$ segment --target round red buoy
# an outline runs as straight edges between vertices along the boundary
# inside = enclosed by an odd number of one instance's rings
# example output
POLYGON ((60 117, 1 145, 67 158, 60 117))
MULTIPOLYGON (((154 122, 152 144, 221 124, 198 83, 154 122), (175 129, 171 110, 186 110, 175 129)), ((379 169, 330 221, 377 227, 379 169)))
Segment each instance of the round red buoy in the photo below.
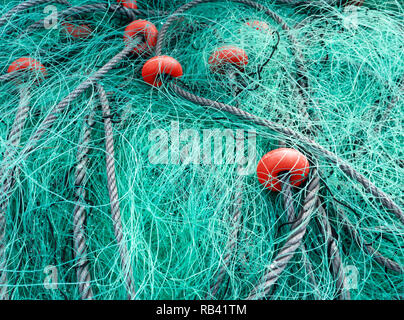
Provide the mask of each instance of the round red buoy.
POLYGON ((23 57, 16 60, 10 65, 8 69, 8 73, 25 70, 30 70, 34 72, 40 72, 42 73, 44 77, 48 74, 44 66, 39 62, 31 58, 27 57, 23 57))
POLYGON ((169 56, 157 56, 148 60, 144 65, 142 71, 142 76, 145 82, 157 87, 162 85, 160 77, 162 75, 167 75, 171 77, 176 78, 183 76, 183 70, 181 64, 175 59, 169 56))
POLYGON ((138 9, 137 2, 136 0, 117 0, 117 2, 121 4, 125 7, 131 9, 138 9))
POLYGON ((259 31, 261 31, 266 32, 270 30, 270 29, 269 25, 265 22, 256 20, 246 21, 246 25, 259 31))
POLYGON ((288 172, 290 176, 290 184, 294 186, 299 186, 307 177, 309 173, 309 163, 306 157, 300 152, 294 149, 286 148, 280 148, 271 151, 264 155, 259 162, 257 168, 257 174, 259 182, 267 188, 274 191, 281 191, 281 183, 278 177, 279 173, 288 172))
POLYGON ((243 49, 233 46, 225 46, 218 49, 211 55, 209 59, 209 63, 213 72, 224 73, 226 66, 230 64, 235 66, 243 72, 244 68, 248 63, 248 57, 246 53, 243 49))
POLYGON ((142 36, 144 39, 144 43, 140 44, 134 48, 133 52, 138 54, 142 54, 145 52, 149 51, 156 45, 158 36, 158 31, 154 24, 148 21, 144 20, 136 20, 131 23, 125 28, 124 37, 125 42, 129 42, 129 40, 134 38, 137 36, 142 36))
POLYGON ((70 23, 64 22, 63 21, 62 26, 65 27, 66 32, 75 38, 85 39, 89 37, 91 35, 92 31, 88 26, 84 25, 75 25, 70 23))

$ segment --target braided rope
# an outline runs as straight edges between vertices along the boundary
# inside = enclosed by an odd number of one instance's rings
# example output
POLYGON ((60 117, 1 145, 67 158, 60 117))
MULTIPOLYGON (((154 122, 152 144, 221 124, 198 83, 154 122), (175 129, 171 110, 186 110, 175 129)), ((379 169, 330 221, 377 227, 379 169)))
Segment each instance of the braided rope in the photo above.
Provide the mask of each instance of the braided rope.
POLYGON ((83 125, 83 132, 77 154, 77 163, 75 175, 75 180, 74 184, 76 189, 75 193, 76 203, 73 214, 73 233, 74 251, 77 262, 77 275, 79 286, 79 291, 82 299, 87 300, 91 300, 93 297, 93 292, 91 286, 90 287, 91 278, 88 266, 87 255, 87 250, 85 230, 85 221, 86 219, 85 204, 86 191, 85 186, 87 178, 87 173, 89 146, 92 128, 94 124, 94 114, 93 111, 87 116, 83 125))
POLYGON ((119 250, 122 268, 123 269, 125 281, 129 299, 134 300, 136 293, 133 276, 133 270, 131 262, 128 260, 129 256, 128 251, 124 237, 120 211, 119 200, 116 180, 115 167, 115 160, 113 132, 109 103, 105 91, 101 85, 97 84, 97 89, 102 107, 104 123, 106 154, 106 166, 108 186, 109 195, 110 199, 111 213, 114 231, 119 250))
POLYGON ((316 206, 317 199, 317 195, 319 188, 318 182, 319 178, 315 173, 312 179, 308 185, 306 190, 307 194, 298 219, 292 226, 293 231, 292 233, 279 252, 274 260, 268 268, 264 276, 259 280, 259 284, 254 288, 247 298, 249 300, 253 300, 258 299, 267 295, 282 273, 293 256, 297 248, 301 247, 302 240, 306 232, 307 225, 310 221, 311 216, 316 206))
POLYGON ((266 127, 288 138, 296 140, 317 152, 339 167, 346 175, 360 183, 364 188, 364 189, 378 199, 384 207, 390 210, 396 215, 400 222, 404 224, 404 213, 396 203, 386 194, 353 168, 347 163, 335 154, 303 135, 283 126, 265 119, 260 118, 254 115, 233 106, 197 96, 183 89, 174 83, 170 83, 170 87, 173 91, 187 100, 199 105, 212 108, 216 110, 228 112, 241 118, 250 121, 255 124, 266 127))
MULTIPOLYGON (((282 181, 282 192, 285 210, 286 210, 288 222, 293 224, 296 219, 295 208, 294 209, 293 199, 292 186, 290 183, 290 175, 285 175, 282 181)), ((309 276, 309 280, 317 296, 319 296, 318 285, 316 280, 314 274, 313 268, 308 256, 307 251, 303 242, 302 242, 300 246, 300 250, 302 254, 302 258, 304 267, 308 276, 309 276)), ((320 188, 317 185, 316 188, 320 188)))
MULTIPOLYGON (((117 64, 132 51, 135 46, 137 45, 141 38, 137 37, 120 52, 112 58, 93 75, 83 82, 73 91, 55 106, 33 134, 28 140, 24 149, 22 150, 20 155, 27 157, 32 152, 36 150, 36 147, 42 137, 53 125, 59 114, 63 112, 65 108, 83 92, 94 83, 102 78, 117 64)), ((0 293, 4 293, 6 289, 2 284, 7 282, 7 277, 3 271, 5 263, 3 257, 5 248, 4 244, 5 232, 5 209, 7 205, 8 198, 11 194, 6 194, 10 188, 9 184, 12 182, 9 179, 3 192, 6 199, 1 201, 0 214, 0 273, 1 271, 0 280, 0 285, 2 288, 0 293)), ((9 168, 10 172, 14 172, 15 168, 9 168)))
POLYGON ((8 162, 13 160, 17 152, 16 150, 20 142, 22 131, 28 115, 30 97, 28 89, 26 86, 20 86, 20 100, 15 119, 8 137, 8 143, 11 147, 11 150, 7 149, 3 157, 3 164, 0 170, 1 187, 0 202, 0 300, 4 299, 8 299, 7 288, 7 275, 6 268, 7 270, 6 247, 6 214, 10 196, 11 194, 10 190, 13 184, 13 180, 16 174, 14 168, 10 168, 6 167, 8 162))

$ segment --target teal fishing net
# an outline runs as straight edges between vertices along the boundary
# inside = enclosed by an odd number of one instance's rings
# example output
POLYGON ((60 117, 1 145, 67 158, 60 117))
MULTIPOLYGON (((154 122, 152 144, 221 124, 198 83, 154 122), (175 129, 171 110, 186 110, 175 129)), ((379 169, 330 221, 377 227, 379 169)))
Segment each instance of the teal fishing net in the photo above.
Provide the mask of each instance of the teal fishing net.
POLYGON ((403 299, 404 236, 402 215, 404 55, 402 2, 365 0, 362 6, 342 1, 258 1, 282 19, 281 23, 261 10, 236 1, 205 2, 173 16, 174 11, 189 1, 137 1, 138 10, 125 7, 115 1, 72 1, 42 1, 9 15, 22 1, 2 1, 0 12, 1 59, 0 90, 1 213, 0 294, 5 299, 403 299), (153 45, 142 55, 127 53, 109 71, 91 82, 87 80, 129 44, 123 38, 127 26, 136 19, 146 20, 160 31, 169 22, 160 53, 175 58, 184 71, 180 78, 163 77, 160 88, 145 83, 141 69, 156 53, 153 45), (309 160, 310 173, 300 186, 274 191, 258 182, 256 168, 263 155, 280 147, 297 150, 309 160), (244 69, 230 67, 221 73, 212 70, 211 55, 224 46, 242 49, 249 58, 244 69), (194 95, 236 107, 273 124, 261 125, 256 121, 185 97, 174 85, 194 95), (43 64, 46 76, 37 68, 9 74, 9 65, 24 56, 43 64), (378 188, 374 193, 353 175, 340 168, 344 162, 378 188), (89 86, 57 111, 61 101, 85 81, 89 86), (292 135, 278 128, 292 129, 292 135), (292 241, 305 229, 301 239, 292 241))

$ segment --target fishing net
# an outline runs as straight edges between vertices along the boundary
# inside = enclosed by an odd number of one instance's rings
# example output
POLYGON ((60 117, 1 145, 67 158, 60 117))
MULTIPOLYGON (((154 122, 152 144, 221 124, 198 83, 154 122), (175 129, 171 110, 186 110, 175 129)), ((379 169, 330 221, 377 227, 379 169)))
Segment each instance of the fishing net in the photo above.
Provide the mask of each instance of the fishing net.
POLYGON ((20 1, 1 1, 0 13, 1 48, 0 99, 1 206, 0 219, 0 291, 2 299, 403 299, 404 232, 402 214, 404 58, 403 6, 400 1, 329 1, 260 1, 254 8, 253 1, 201 1, 183 12, 172 13, 189 1, 137 1, 137 10, 113 1, 51 1, 29 0, 23 8, 20 1), (296 150, 308 159, 310 171, 300 186, 293 187, 285 177, 280 191, 272 191, 257 180, 256 165, 265 154, 281 147, 296 150), (145 19, 159 30, 159 42, 141 55, 131 52, 131 43, 124 41, 125 28, 134 20, 145 19), (151 86, 142 79, 142 68, 149 59, 157 55, 172 56, 183 68, 182 78, 161 77, 162 86, 151 86), (240 49, 248 55, 248 65, 218 72, 212 69, 211 55, 221 47, 240 49), (39 62, 46 68, 8 73, 10 64, 24 56, 39 62), (95 77, 97 71, 126 50, 105 73, 95 77), (83 83, 88 83, 79 93, 65 100, 83 83))

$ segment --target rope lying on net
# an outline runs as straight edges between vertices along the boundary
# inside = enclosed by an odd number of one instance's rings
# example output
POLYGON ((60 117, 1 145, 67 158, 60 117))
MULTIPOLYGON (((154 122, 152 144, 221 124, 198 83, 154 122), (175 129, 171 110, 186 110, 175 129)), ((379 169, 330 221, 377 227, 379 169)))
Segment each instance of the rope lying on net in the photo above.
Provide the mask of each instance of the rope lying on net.
MULTIPOLYGON (((174 83, 170 83, 170 87, 178 94, 188 100, 199 105, 205 106, 230 113, 259 125, 264 126, 281 134, 288 138, 292 138, 296 140, 322 155, 335 164, 349 177, 359 182, 364 188, 381 202, 383 206, 390 210, 397 216, 400 221, 404 224, 404 213, 400 207, 386 194, 358 172, 351 166, 332 152, 327 150, 312 140, 288 128, 283 127, 270 121, 263 119, 257 117, 236 107, 197 96, 186 91, 174 83)), ((176 10, 167 20, 159 34, 155 51, 157 56, 161 55, 164 40, 171 23, 174 21, 176 16, 193 7, 199 4, 218 1, 219 0, 195 0, 176 10)), ((266 13, 281 24, 284 29, 289 29, 277 15, 263 6, 249 0, 231 0, 235 2, 249 5, 254 8, 266 13)))
POLYGON ((91 132, 95 122, 94 119, 94 110, 91 110, 89 115, 86 116, 83 126, 83 132, 77 154, 77 161, 74 184, 76 189, 75 192, 76 202, 73 213, 73 230, 74 252, 77 262, 77 275, 79 290, 82 299, 86 299, 89 300, 93 298, 93 291, 90 284, 91 282, 91 277, 88 265, 87 255, 86 234, 85 226, 86 216, 86 186, 87 178, 88 156, 90 149, 89 145, 91 138, 91 132))
MULTIPOLYGON (((86 195, 84 186, 82 185, 85 180, 88 157, 91 129, 94 124, 94 115, 92 112, 84 124, 84 133, 80 144, 77 160, 76 178, 75 182, 77 203, 74 210, 74 241, 76 254, 78 263, 77 276, 79 283, 79 289, 82 299, 93 299, 93 292, 90 285, 91 279, 90 273, 88 268, 86 243, 84 226, 85 216, 85 208, 82 204, 85 200, 86 195)), ((111 120, 111 114, 108 99, 104 88, 97 82, 96 87, 102 109, 105 135, 106 161, 106 168, 112 220, 115 236, 119 247, 120 257, 128 294, 128 299, 134 299, 136 294, 133 277, 133 269, 131 265, 128 261, 128 251, 124 237, 119 204, 119 200, 115 172, 115 159, 113 132, 111 120)))
MULTIPOLYGON (((215 285, 210 289, 213 296, 216 294, 223 280, 229 261, 230 256, 236 245, 237 241, 237 236, 239 231, 236 228, 231 236, 230 234, 229 242, 226 246, 226 253, 224 259, 222 268, 218 271, 217 278, 215 285)), ((313 269, 310 261, 307 256, 306 250, 303 243, 300 243, 304 265, 312 285, 317 293, 318 292, 315 278, 313 274, 313 269)), ((287 188, 283 190, 285 198, 285 208, 288 213, 288 219, 290 223, 293 223, 295 219, 294 209, 292 203, 291 190, 287 188)), ((270 291, 271 287, 279 277, 284 268, 278 271, 278 273, 273 282, 265 281, 265 277, 270 277, 275 272, 270 268, 266 275, 261 281, 259 287, 262 287, 263 294, 265 295, 270 291)), ((225 59, 229 57, 232 49, 235 57, 234 61, 244 61, 245 53, 240 49, 234 47, 227 49, 225 54, 222 55, 225 59)), ((343 284, 343 277, 341 260, 334 259, 335 253, 335 249, 330 255, 332 259, 334 268, 331 269, 335 272, 333 273, 338 273, 337 277, 341 278, 342 274, 342 281, 338 282, 343 284)), ((292 258, 295 253, 294 241, 288 241, 280 251, 281 253, 288 252, 285 266, 286 267, 287 262, 292 258)), ((236 81, 235 71, 227 69, 225 73, 231 84, 236 81)), ((232 94, 235 99, 237 95, 235 85, 231 85, 232 89, 232 94)), ((233 221, 237 221, 238 212, 236 211, 233 218, 233 221)), ((313 189, 319 189, 319 184, 317 185, 313 185, 313 189)), ((220 56, 220 51, 213 56, 220 56)), ((334 244, 333 248, 337 247, 333 241, 331 242, 334 244)), ((314 181, 319 182, 319 178, 314 181)), ((237 226, 239 224, 235 223, 233 224, 237 226)), ((212 62, 216 61, 212 58, 212 62)), ((238 101, 235 102, 238 106, 238 101)), ((283 184, 287 185, 288 183, 283 184)))
POLYGON ((349 290, 345 286, 346 283, 344 270, 338 244, 332 233, 331 225, 327 213, 323 207, 319 199, 317 205, 318 209, 320 222, 320 226, 322 227, 322 232, 325 238, 325 241, 328 252, 328 255, 331 271, 336 282, 336 289, 338 293, 338 297, 341 299, 350 299, 350 294, 349 290))
MULTIPOLYGON (((102 107, 104 123, 108 188, 115 236, 118 246, 128 296, 131 300, 136 296, 132 265, 128 259, 129 254, 124 237, 115 172, 113 132, 109 104, 105 91, 98 81, 131 52, 142 38, 138 38, 114 57, 98 71, 81 84, 53 108, 45 119, 31 136, 21 154, 24 159, 38 149, 38 144, 47 131, 51 129, 57 118, 71 102, 91 86, 96 86, 102 107)), ((292 233, 278 253, 272 264, 248 298, 253 299, 267 295, 297 250, 302 250, 306 269, 310 269, 310 261, 306 259, 305 248, 302 241, 313 213, 317 210, 322 223, 322 228, 328 244, 332 272, 337 281, 337 289, 341 298, 346 292, 348 298, 349 293, 343 289, 342 263, 335 240, 332 236, 331 227, 327 213, 318 199, 319 183, 319 175, 313 170, 311 179, 307 186, 302 209, 295 220, 290 187, 288 183, 283 184, 283 194, 289 222, 295 221, 292 225, 292 233)), ((272 122, 255 116, 240 109, 238 105, 233 106, 197 96, 185 90, 173 81, 168 85, 175 93, 196 104, 227 112, 275 131, 290 140, 297 140, 305 146, 334 163, 347 175, 361 183, 365 189, 381 201, 382 205, 394 212, 401 222, 404 222, 403 211, 390 198, 359 173, 333 153, 327 150, 308 137, 272 122)), ((91 113, 87 120, 77 156, 78 164, 76 171, 75 185, 80 187, 76 189, 76 206, 74 210, 74 221, 75 247, 78 259, 77 273, 80 293, 83 299, 92 299, 93 293, 90 284, 91 280, 85 257, 86 251, 84 226, 85 216, 84 204, 85 190, 81 187, 86 181, 85 175, 91 126, 95 122, 91 113)), ((234 232, 229 240, 223 262, 223 266, 217 275, 217 281, 211 288, 211 294, 215 296, 223 282, 226 267, 237 244, 242 199, 236 193, 235 209, 233 216, 234 232)), ((97 4, 68 9, 63 13, 65 17, 77 14, 101 10, 118 11, 129 18, 134 19, 136 11, 129 11, 125 8, 97 4)), ((380 255, 357 234, 347 218, 346 225, 355 240, 380 263, 393 270, 401 271, 400 265, 380 255)), ((216 1, 195 0, 180 8, 169 17, 161 32, 157 42, 156 53, 160 55, 165 36, 170 25, 180 14, 198 4, 216 1)), ((263 6, 248 0, 235 0, 234 2, 245 4, 266 13, 281 25, 284 30, 289 31, 290 29, 279 16, 263 6)), ((301 73, 305 72, 303 58, 297 46, 292 46, 297 66, 301 73)), ((304 79, 299 79, 300 92, 308 102, 306 90, 307 85, 304 79)), ((0 82, 8 80, 15 76, 14 73, 0 77, 0 82)), ((288 32, 289 39, 293 44, 297 43, 293 36, 288 32)), ((40 26, 36 22, 35 27, 40 26)))
MULTIPOLYGON (((263 5, 251 0, 231 0, 229 1, 246 5, 266 14, 279 24, 282 29, 287 32, 287 36, 292 45, 290 49, 295 59, 295 63, 298 70, 297 78, 298 88, 298 92, 303 99, 303 103, 301 111, 305 119, 309 117, 306 109, 309 99, 306 91, 307 85, 307 80, 304 75, 306 72, 303 55, 300 50, 297 39, 292 35, 291 30, 287 23, 277 14, 263 5)), ((160 31, 155 51, 157 56, 161 55, 167 32, 171 24, 184 12, 200 4, 224 1, 222 0, 194 0, 182 6, 170 15, 160 31)), ((311 131, 312 129, 309 124, 306 131, 311 131)))
MULTIPOLYGON (((237 243, 239 239, 239 235, 240 231, 242 214, 242 206, 243 202, 242 195, 242 191, 243 187, 242 182, 242 176, 240 176, 237 185, 238 189, 235 194, 234 204, 232 208, 233 211, 231 223, 233 232, 229 236, 228 241, 226 245, 226 252, 223 258, 223 265, 217 273, 214 278, 217 281, 213 284, 210 289, 210 293, 212 297, 216 296, 222 285, 227 272, 228 267, 233 254, 237 247, 237 243)), ((231 83, 230 88, 231 93, 234 98, 237 98, 237 88, 236 84, 237 82, 236 75, 234 70, 227 70, 226 74, 231 83)), ((237 105, 239 100, 236 100, 237 105)), ((240 169, 238 165, 237 170, 240 169)))
POLYGON ((128 294, 128 299, 134 299, 136 294, 133 276, 133 269, 131 264, 128 260, 128 251, 124 237, 120 211, 118 193, 115 170, 115 162, 114 160, 115 156, 113 134, 113 130, 111 120, 111 116, 109 104, 106 93, 102 86, 98 84, 97 89, 102 107, 105 135, 106 159, 106 166, 108 186, 110 199, 111 213, 115 235, 119 248, 120 257, 128 294))
MULTIPOLYGON (((225 111, 260 125, 265 126, 287 137, 296 139, 318 152, 339 166, 342 171, 362 184, 366 190, 378 198, 384 206, 393 211, 403 224, 404 222, 404 216, 402 210, 385 194, 364 177, 356 171, 349 164, 343 162, 339 157, 322 147, 312 140, 289 129, 280 126, 272 122, 257 117, 240 109, 236 106, 229 105, 197 96, 185 90, 174 82, 170 82, 169 87, 176 93, 186 99, 196 104, 216 109, 221 111, 225 111)), ((349 291, 344 288, 345 278, 341 258, 336 240, 333 236, 329 219, 320 202, 313 198, 309 190, 308 201, 314 207, 318 207, 322 227, 322 231, 326 240, 331 270, 336 281, 336 285, 339 297, 349 299, 349 291)), ((267 294, 282 272, 293 255, 297 247, 301 245, 301 241, 305 232, 305 228, 287 241, 267 273, 260 281, 260 284, 249 297, 255 298, 267 294)), ((179 8, 168 19, 159 35, 159 39, 157 43, 156 50, 157 57, 161 56, 161 49, 164 42, 164 37, 172 20, 178 15, 198 4, 209 2, 215 2, 210 0, 195 0, 179 8)), ((309 185, 312 190, 318 190, 320 181, 319 176, 315 176, 309 185)), ((222 281, 224 272, 222 268, 219 272, 219 281, 222 281)), ((240 0, 235 2, 251 5, 251 1, 240 0)), ((164 66, 160 71, 170 74, 170 70, 164 70, 164 66)), ((218 289, 217 285, 211 290, 216 294, 218 289)), ((273 16, 269 10, 262 10, 269 13, 272 18, 273 16)), ((257 8, 256 4, 252 4, 253 8, 257 8)), ((305 206, 307 210, 313 210, 313 208, 308 208, 305 206)), ((225 261, 228 262, 228 254, 225 261)), ((384 259, 375 259, 381 261, 384 259)))
MULTIPOLYGON (((121 52, 116 55, 101 68, 81 84, 73 91, 56 105, 36 130, 27 141, 26 145, 20 154, 20 157, 27 157, 32 152, 34 152, 43 135, 52 127, 58 115, 62 113, 66 107, 87 89, 99 80, 103 78, 110 70, 137 47, 142 38, 137 36, 129 42, 121 52)), ((90 277, 85 260, 86 251, 83 224, 85 218, 84 213, 84 208, 79 205, 75 207, 74 216, 74 236, 76 253, 79 259, 78 278, 80 283, 79 288, 81 294, 83 298, 88 299, 92 298, 92 292, 89 286, 90 277)), ((127 257, 127 251, 122 236, 122 228, 119 215, 119 208, 115 204, 111 203, 114 226, 117 241, 120 248, 122 265, 128 285, 128 294, 130 298, 134 298, 134 292, 131 268, 128 268, 127 257)), ((85 168, 79 168, 76 177, 76 183, 82 182, 85 174, 85 168)), ((108 108, 104 92, 100 86, 97 86, 104 108, 108 108)), ((111 155, 107 156, 107 165, 108 177, 111 177, 111 155)), ((84 166, 87 160, 86 155, 86 149, 83 154, 83 150, 80 157, 81 163, 84 166)), ((5 218, 2 209, 2 235, 5 234, 5 218)), ((77 198, 83 197, 83 191, 77 190, 77 198)), ((108 142, 107 147, 111 152, 111 138, 107 138, 108 142)), ((85 132, 84 142, 87 142, 89 131, 85 132)), ((0 251, 0 258, 3 262, 4 250, 0 251)), ((106 122, 106 131, 110 135, 110 128, 106 122)), ((109 190, 113 193, 116 189, 116 184, 114 189, 113 185, 109 190)), ((13 78, 12 76, 5 76, 2 80, 13 78)), ((1 279, 5 282, 6 280, 2 273, 1 279)), ((14 172, 15 168, 10 168, 11 172, 14 172)), ((4 248, 3 241, 1 241, 2 248, 4 248)), ((1 288, 6 290, 5 285, 1 288)), ((112 184, 115 180, 109 181, 112 184)), ((5 271, 5 268, 0 269, 5 271)))
MULTIPOLYGON (((338 215, 341 219, 343 224, 353 239, 355 239, 356 243, 376 261, 385 268, 396 272, 401 273, 402 269, 400 265, 394 261, 383 256, 374 249, 371 244, 365 242, 356 229, 346 216, 342 209, 336 204, 338 215)), ((390 99, 386 108, 383 113, 379 123, 373 130, 377 133, 380 129, 384 120, 388 118, 391 111, 397 102, 399 97, 395 95, 390 99)), ((322 230, 327 232, 327 236, 330 240, 337 241, 330 232, 329 219, 327 218, 327 214, 320 200, 318 206, 321 215, 323 223, 319 223, 323 226, 322 230)), ((311 22, 318 17, 314 16, 311 16, 296 24, 294 28, 301 28, 305 25, 311 22)), ((340 260, 338 252, 334 256, 336 260, 340 260)), ((363 146, 358 153, 366 151, 363 146)), ((401 84, 401 90, 404 90, 404 81, 401 84)), ((343 280, 339 280, 339 283, 343 283, 343 280)), ((338 268, 332 267, 335 271, 338 268)), ((340 275, 340 271, 335 274, 340 275)), ((335 247, 333 244, 330 248, 335 247)), ((322 35, 324 38, 325 34, 322 35)))
MULTIPOLYGON (((287 213, 287 217, 288 221, 293 229, 295 226, 296 216, 293 199, 292 186, 290 182, 290 175, 286 174, 283 180, 281 180, 282 189, 281 191, 283 195, 284 207, 287 213)), ((302 254, 303 263, 307 273, 309 276, 309 280, 318 296, 318 285, 315 278, 313 268, 311 263, 308 257, 308 254, 305 246, 302 241, 299 249, 302 254)), ((317 174, 315 170, 312 174, 313 176, 317 174)))
POLYGON ((303 238, 306 232, 306 229, 316 205, 317 199, 317 195, 319 188, 318 180, 320 179, 315 174, 307 187, 306 192, 307 192, 301 211, 297 220, 292 226, 293 231, 271 264, 265 275, 259 280, 259 284, 249 295, 246 299, 257 299, 268 294, 274 284, 278 279, 297 249, 301 246, 303 238))
POLYGON ((135 39, 131 44, 127 46, 120 52, 108 61, 105 65, 83 82, 73 91, 67 96, 63 99, 53 108, 48 116, 44 120, 27 141, 27 146, 22 150, 21 155, 25 156, 36 150, 36 147, 43 135, 50 129, 57 118, 57 116, 63 112, 66 107, 87 89, 96 82, 103 78, 109 71, 126 57, 133 49, 138 43, 138 39, 135 39))
MULTIPOLYGON (((212 296, 216 295, 222 282, 227 269, 232 252, 235 250, 238 239, 240 214, 240 206, 237 206, 232 218, 234 231, 229 237, 229 241, 226 247, 226 254, 223 260, 223 265, 216 277, 217 279, 215 285, 211 289, 212 296)), ((287 213, 288 222, 292 224, 292 228, 296 227, 296 220, 292 194, 291 184, 289 182, 290 175, 285 175, 284 181, 282 179, 282 191, 284 198, 284 206, 287 213)), ((276 271, 271 266, 262 280, 260 280, 260 284, 254 291, 259 291, 258 287, 262 289, 262 294, 265 296, 270 290, 272 286, 280 276, 284 268, 276 271), (276 272, 277 275, 272 282, 266 281, 266 279, 276 272)), ((300 242, 300 249, 302 253, 303 264, 309 276, 309 280, 317 296, 319 295, 315 278, 313 272, 313 268, 309 259, 303 242, 300 242)), ((295 254, 295 243, 292 241, 287 241, 280 251, 280 254, 287 252, 288 254, 282 257, 285 262, 284 267, 286 267, 287 263, 295 254)), ((234 98, 237 98, 236 87, 235 83, 236 81, 235 69, 226 68, 225 74, 231 84, 231 92, 234 98)), ((319 189, 319 179, 317 179, 317 185, 313 185, 313 189, 319 189)), ((241 198, 236 198, 237 203, 242 202, 241 198)), ((278 254, 279 258, 275 258, 275 264, 277 263, 277 259, 282 259, 278 254)), ((302 230, 303 236, 306 231, 306 227, 302 230)), ((238 99, 235 104, 239 104, 238 99)), ((317 175, 315 171, 313 175, 317 175)))
POLYGON ((7 73, 5 74, 0 76, 0 83, 3 82, 7 82, 15 79, 20 78, 24 76, 24 73, 19 71, 15 71, 17 72, 7 73))
MULTIPOLYGON (((117 64, 131 52, 139 43, 141 38, 137 37, 119 53, 116 55, 94 74, 81 84, 73 91, 56 105, 40 126, 27 142, 27 147, 23 150, 21 154, 27 156, 32 152, 35 151, 35 147, 45 132, 49 130, 57 118, 57 115, 63 112, 66 107, 88 88, 101 79, 117 64)), ((122 232, 122 225, 120 220, 119 207, 116 201, 116 186, 114 174, 113 160, 113 144, 111 137, 110 119, 105 118, 106 145, 107 149, 107 163, 108 185, 112 200, 111 205, 112 217, 114 225, 115 236, 120 250, 121 261, 125 276, 129 298, 133 299, 135 294, 130 263, 127 262, 127 251, 122 232)), ((75 211, 74 218, 75 242, 79 258, 85 257, 85 239, 82 233, 83 223, 83 211, 75 211)), ((85 263, 79 260, 79 268, 77 272, 80 286, 79 289, 83 298, 89 300, 92 296, 92 292, 89 286, 90 276, 85 263)), ((97 89, 99 94, 104 113, 108 112, 109 107, 106 98, 105 93, 101 86, 97 84, 97 89)))
POLYGON ((175 83, 170 83, 169 85, 175 93, 190 101, 199 105, 209 107, 216 110, 228 112, 241 118, 252 122, 258 125, 266 127, 282 135, 286 138, 294 139, 303 144, 335 164, 349 177, 355 180, 361 184, 367 192, 371 193, 374 197, 380 201, 383 206, 392 211, 404 225, 404 214, 400 207, 386 194, 358 172, 350 165, 336 155, 305 136, 290 129, 265 119, 260 118, 238 108, 233 106, 197 96, 191 93, 186 91, 175 83))
MULTIPOLYGON (((386 195, 372 184, 365 178, 347 164, 342 162, 337 156, 323 148, 313 141, 287 128, 282 127, 277 124, 264 119, 261 119, 255 116, 235 107, 218 102, 196 96, 184 90, 180 87, 173 83, 169 83, 170 87, 178 94, 186 99, 203 106, 208 106, 221 111, 225 111, 238 116, 244 119, 249 120, 255 123, 269 128, 284 135, 288 138, 294 138, 303 143, 314 150, 319 151, 327 156, 327 158, 339 166, 345 173, 358 181, 369 191, 374 195, 388 208, 394 208, 393 212, 402 220, 401 211, 399 207, 386 195)), ((401 268, 395 268, 392 270, 401 270, 401 268)))
MULTIPOLYGON (((42 137, 53 125, 58 115, 62 113, 66 107, 87 89, 95 84, 98 92, 103 111, 105 129, 106 149, 106 162, 108 186, 110 197, 112 218, 115 235, 118 245, 129 299, 134 299, 135 295, 132 266, 128 261, 128 252, 123 235, 115 175, 114 156, 114 146, 112 134, 109 105, 104 89, 96 82, 101 79, 117 64, 137 47, 144 37, 136 35, 133 39, 126 37, 127 44, 124 49, 97 71, 57 104, 28 140, 25 147, 19 155, 25 157, 36 150, 37 145, 42 137)), ((73 228, 75 253, 78 265, 77 272, 80 296, 84 299, 92 299, 93 293, 90 284, 91 279, 87 263, 87 251, 84 224, 86 218, 84 204, 86 192, 82 184, 85 183, 89 149, 88 144, 90 139, 91 129, 94 122, 93 115, 90 115, 85 124, 85 128, 77 157, 77 165, 75 179, 75 185, 78 187, 75 192, 76 200, 73 216, 73 228)), ((112 11, 123 12, 127 18, 134 19, 135 15, 143 12, 115 5, 109 7, 105 4, 96 4, 77 8, 71 8, 63 12, 61 16, 67 16, 106 9, 112 11)), ((0 258, 2 263, 1 284, 5 284, 7 280, 3 260, 5 253, 4 238, 2 236, 0 258)), ((14 13, 43 2, 43 1, 25 2, 4 17, 8 19, 14 13)), ((11 80, 17 76, 17 71, 0 77, 0 82, 11 80)), ((1 220, 1 235, 5 235, 5 213, 2 209, 1 220)), ((8 298, 6 285, 3 285, 4 297, 8 298)), ((43 20, 33 26, 42 25, 43 20)))

